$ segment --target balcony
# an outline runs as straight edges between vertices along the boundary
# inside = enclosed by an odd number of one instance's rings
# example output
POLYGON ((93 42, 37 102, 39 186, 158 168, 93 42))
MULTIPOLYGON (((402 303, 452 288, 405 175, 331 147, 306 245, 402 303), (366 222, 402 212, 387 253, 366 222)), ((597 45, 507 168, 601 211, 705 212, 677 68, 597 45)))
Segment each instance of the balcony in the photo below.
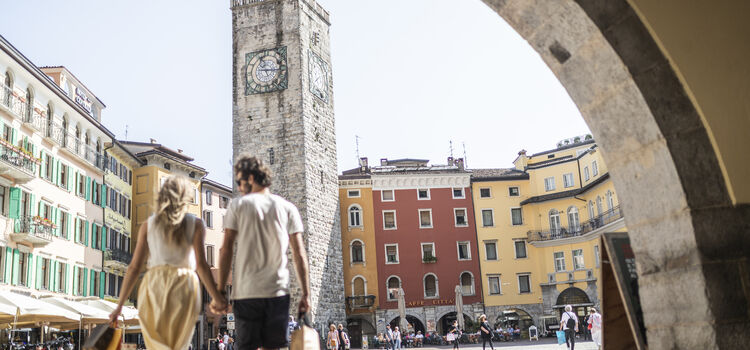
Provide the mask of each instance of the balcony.
POLYGON ((14 179, 17 183, 25 183, 35 178, 36 175, 37 165, 40 161, 22 150, 14 147, 4 140, 0 140, 0 174, 4 174, 9 176, 14 179))
POLYGON ((126 270, 131 261, 132 256, 129 252, 119 249, 108 249, 103 253, 104 267, 117 270, 126 270))
POLYGON ((14 220, 14 228, 13 233, 10 234, 10 237, 14 242, 28 244, 36 248, 45 246, 52 241, 52 237, 55 227, 49 220, 36 216, 24 216, 14 220))
POLYGON ((0 83, 0 109, 4 110, 8 112, 18 118, 23 119, 26 114, 27 104, 25 100, 15 94, 12 89, 5 85, 0 83))
POLYGON ((98 169, 105 170, 104 157, 100 152, 98 152, 91 146, 86 144, 74 135, 68 133, 67 136, 65 132, 58 124, 54 124, 51 126, 52 132, 50 137, 64 149, 73 154, 83 159, 98 169), (59 131, 55 131, 56 127, 59 131))
POLYGON ((619 220, 623 219, 623 213, 620 207, 618 206, 586 222, 574 229, 566 228, 562 228, 543 230, 532 230, 527 233, 528 241, 533 242, 557 240, 582 236, 595 231, 602 229, 619 220))
POLYGON ((351 310, 358 309, 366 309, 374 306, 376 297, 373 295, 365 295, 363 296, 356 296, 346 297, 346 301, 347 305, 351 310))

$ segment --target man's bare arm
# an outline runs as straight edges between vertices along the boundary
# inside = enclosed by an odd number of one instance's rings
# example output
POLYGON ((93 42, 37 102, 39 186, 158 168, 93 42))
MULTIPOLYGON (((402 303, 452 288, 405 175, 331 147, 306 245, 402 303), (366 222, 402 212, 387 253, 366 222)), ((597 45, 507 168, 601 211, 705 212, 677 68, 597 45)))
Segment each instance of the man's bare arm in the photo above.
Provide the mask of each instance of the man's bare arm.
POLYGON ((231 229, 224 229, 224 241, 220 249, 219 264, 219 275, 217 284, 220 291, 224 289, 230 273, 233 254, 233 248, 237 235, 238 231, 231 229))

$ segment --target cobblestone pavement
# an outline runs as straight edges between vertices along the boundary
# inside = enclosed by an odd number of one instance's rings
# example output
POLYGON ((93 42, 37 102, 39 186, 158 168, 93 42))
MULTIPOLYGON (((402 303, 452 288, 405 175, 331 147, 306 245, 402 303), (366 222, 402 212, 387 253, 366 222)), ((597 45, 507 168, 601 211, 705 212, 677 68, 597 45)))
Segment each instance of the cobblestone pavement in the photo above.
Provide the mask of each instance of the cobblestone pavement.
MULTIPOLYGON (((493 342, 495 349, 534 350, 561 350, 566 349, 566 345, 558 345, 555 338, 546 338, 539 341, 534 341, 500 342, 501 343, 493 342)), ((576 342, 575 349, 578 350, 597 350, 597 348, 592 341, 579 341, 581 342, 576 342)), ((460 348, 472 350, 482 349, 481 343, 479 344, 461 344, 460 348)), ((443 350, 448 350, 452 349, 452 346, 445 346, 433 347, 427 346, 423 348, 415 348, 418 349, 432 350, 436 349, 443 350)), ((411 350, 414 348, 405 348, 405 350, 411 350)), ((378 349, 369 349, 372 350, 380 350, 378 349)), ((486 348, 489 349, 489 344, 486 348)))

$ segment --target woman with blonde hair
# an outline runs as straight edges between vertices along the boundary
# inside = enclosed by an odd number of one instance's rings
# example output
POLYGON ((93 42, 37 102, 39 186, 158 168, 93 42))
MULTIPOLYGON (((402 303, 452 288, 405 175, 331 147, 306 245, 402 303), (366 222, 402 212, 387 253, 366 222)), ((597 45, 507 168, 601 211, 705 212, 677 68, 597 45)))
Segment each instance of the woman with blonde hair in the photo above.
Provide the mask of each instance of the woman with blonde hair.
POLYGON ((156 205, 156 211, 140 227, 134 254, 124 279, 117 308, 110 314, 110 322, 115 323, 124 303, 130 294, 148 256, 148 267, 139 287, 138 298, 139 321, 145 344, 148 349, 162 350, 173 349, 188 349, 201 308, 201 290, 196 270, 207 291, 216 304, 226 306, 226 298, 218 290, 204 256, 204 242, 205 228, 202 220, 186 212, 193 201, 194 192, 188 180, 183 177, 169 176, 159 190, 156 205))
POLYGON ((327 349, 332 350, 337 350, 339 345, 339 337, 338 332, 336 328, 336 325, 332 323, 329 327, 329 330, 327 338, 327 349))

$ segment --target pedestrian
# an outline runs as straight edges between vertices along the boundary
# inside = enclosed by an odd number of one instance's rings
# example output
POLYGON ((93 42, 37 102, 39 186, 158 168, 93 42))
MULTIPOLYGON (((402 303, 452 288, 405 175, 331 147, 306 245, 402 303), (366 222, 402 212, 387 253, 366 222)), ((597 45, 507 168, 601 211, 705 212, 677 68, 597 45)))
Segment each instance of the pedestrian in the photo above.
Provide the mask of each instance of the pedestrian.
POLYGON ((337 350, 338 348, 339 341, 338 330, 337 332, 336 327, 334 324, 330 324, 329 329, 329 331, 327 337, 327 349, 330 350, 337 350))
POLYGON ((565 333, 566 341, 566 345, 570 350, 574 350, 575 344, 575 336, 578 331, 578 319, 576 315, 572 312, 572 305, 565 305, 565 311, 562 316, 560 325, 565 333))
POLYGON ((348 334, 346 333, 342 324, 338 324, 339 344, 339 350, 344 350, 349 349, 350 345, 349 338, 348 334))
POLYGON ((458 321, 454 320, 449 330, 449 334, 451 334, 453 339, 454 339, 453 344, 453 349, 459 349, 459 345, 461 334, 461 332, 458 325, 458 321))
MULTIPOLYGON (((287 252, 290 247, 301 293, 297 310, 300 314, 309 311, 310 298, 307 256, 303 239, 303 225, 298 209, 285 199, 270 192, 272 180, 270 170, 259 158, 242 154, 234 163, 235 180, 241 196, 232 200, 224 217, 224 240, 220 253, 218 286, 222 291, 234 265, 232 290, 237 331, 236 346, 239 350, 256 349, 262 347, 266 349, 276 349, 288 346, 288 319, 290 303, 289 288, 290 275, 287 265, 287 252), (232 264, 235 241, 238 247, 232 264)), ((213 312, 228 312, 225 304, 221 310, 212 304, 213 312)))
POLYGON ((583 333, 584 337, 584 340, 591 340, 591 333, 590 329, 591 329, 589 321, 589 315, 588 313, 584 316, 582 324, 584 325, 583 333))
POLYGON ((224 346, 228 345, 229 341, 229 337, 230 338, 227 331, 225 331, 222 338, 223 342, 226 345, 224 346))
POLYGON ((393 331, 391 328, 390 324, 387 324, 386 327, 385 337, 386 341, 386 349, 393 349, 394 344, 393 331))
POLYGON ((489 342, 491 349, 494 350, 494 347, 492 341, 492 330, 491 332, 492 327, 490 325, 487 321, 487 316, 483 314, 479 317, 480 327, 480 332, 482 337, 483 345, 482 344, 483 350, 485 350, 487 341, 489 342))
POLYGON ((228 350, 234 350, 234 338, 235 337, 231 336, 228 338, 227 349, 228 350))
POLYGON ((217 288, 204 255, 204 243, 205 229, 203 221, 187 212, 194 200, 194 189, 186 178, 179 176, 169 176, 159 190, 154 213, 140 227, 135 251, 124 280, 117 306, 110 316, 110 323, 115 324, 122 310, 123 305, 129 298, 144 264, 147 264, 147 271, 141 281, 138 293, 138 313, 141 330, 147 349, 186 349, 190 343, 201 309, 201 281, 217 307, 227 308, 227 301, 217 288), (179 317, 175 317, 174 311, 179 309, 179 317))
POLYGON ((394 350, 399 349, 401 349, 401 334, 398 326, 395 326, 393 332, 393 348, 394 350))
POLYGON ((591 333, 592 339, 596 345, 596 346, 600 348, 602 344, 602 318, 601 314, 597 312, 596 308, 591 308, 589 311, 589 323, 591 326, 591 333))
POLYGON ((290 335, 294 330, 296 330, 298 326, 298 324, 295 320, 293 315, 291 315, 289 316, 288 327, 288 331, 290 335))
POLYGON ((381 333, 379 333, 376 339, 377 339, 377 343, 379 344, 381 350, 386 348, 386 340, 384 335, 381 331, 381 333))
POLYGON ((225 350, 226 348, 225 342, 222 339, 220 342, 219 340, 218 346, 218 350, 225 350))

